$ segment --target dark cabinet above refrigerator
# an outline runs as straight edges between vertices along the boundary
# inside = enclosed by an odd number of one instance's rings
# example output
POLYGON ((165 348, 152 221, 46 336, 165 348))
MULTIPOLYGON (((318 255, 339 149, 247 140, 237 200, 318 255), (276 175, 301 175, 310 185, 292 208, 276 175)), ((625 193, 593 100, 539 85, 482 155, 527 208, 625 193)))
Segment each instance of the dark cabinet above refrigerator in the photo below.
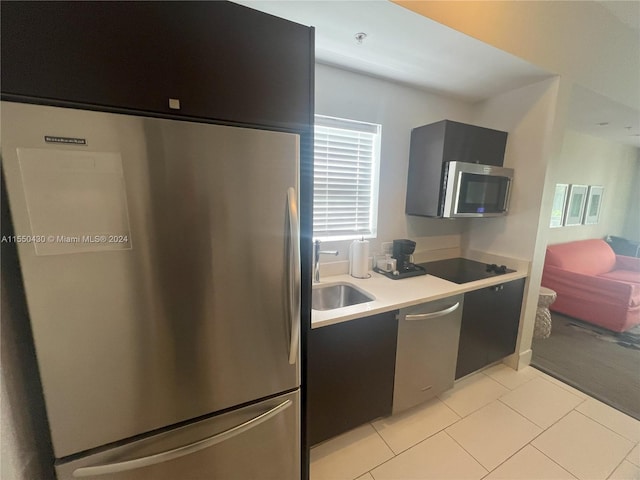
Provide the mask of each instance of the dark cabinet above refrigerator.
POLYGON ((218 120, 222 122, 272 126, 295 130, 309 123, 309 113, 313 100, 311 87, 313 82, 313 29, 230 2, 118 2, 3 2, 1 22, 2 39, 1 48, 2 93, 5 100, 116 111, 137 112, 218 120))
POLYGON ((415 128, 411 132, 410 158, 408 173, 406 205, 406 214, 433 217, 442 217, 445 203, 445 183, 446 167, 451 161, 463 164, 476 164, 499 167, 503 165, 507 136, 507 132, 446 120, 415 128))

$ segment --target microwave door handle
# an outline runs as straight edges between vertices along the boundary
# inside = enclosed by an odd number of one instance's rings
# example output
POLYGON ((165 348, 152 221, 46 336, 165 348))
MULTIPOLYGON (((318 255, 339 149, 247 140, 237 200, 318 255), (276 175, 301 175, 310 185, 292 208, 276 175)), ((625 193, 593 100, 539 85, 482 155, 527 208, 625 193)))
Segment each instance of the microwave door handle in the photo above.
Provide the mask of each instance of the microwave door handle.
POLYGON ((507 212, 509 203, 509 199, 511 191, 511 187, 512 179, 508 178, 507 181, 507 187, 505 195, 503 205, 503 209, 502 207, 503 212, 507 212))
POLYGON ((459 210, 460 196, 462 187, 463 173, 464 172, 460 171, 457 176, 455 186, 455 192, 453 198, 453 212, 451 213, 458 214, 459 210))
POLYGON ((187 445, 182 446, 169 450, 148 456, 117 462, 107 464, 83 467, 76 469, 72 474, 74 478, 78 478, 92 476, 97 476, 127 471, 143 467, 154 465, 192 454, 225 441, 249 430, 277 415, 292 405, 292 401, 288 399, 267 411, 253 418, 222 432, 187 445))

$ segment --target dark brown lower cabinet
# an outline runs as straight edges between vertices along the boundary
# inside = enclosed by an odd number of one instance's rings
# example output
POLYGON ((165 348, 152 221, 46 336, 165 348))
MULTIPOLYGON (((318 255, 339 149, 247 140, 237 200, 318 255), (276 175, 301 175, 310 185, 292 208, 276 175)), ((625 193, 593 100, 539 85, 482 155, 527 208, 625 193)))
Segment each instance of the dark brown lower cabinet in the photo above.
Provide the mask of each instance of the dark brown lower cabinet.
POLYGON ((393 311, 310 330, 308 338, 307 411, 308 444, 313 445, 379 417, 390 415, 392 407, 396 349, 398 326, 395 311, 393 311))
POLYGON ((501 359, 515 352, 523 295, 525 279, 518 279, 510 282, 465 293, 455 379, 460 378, 485 366, 501 359))

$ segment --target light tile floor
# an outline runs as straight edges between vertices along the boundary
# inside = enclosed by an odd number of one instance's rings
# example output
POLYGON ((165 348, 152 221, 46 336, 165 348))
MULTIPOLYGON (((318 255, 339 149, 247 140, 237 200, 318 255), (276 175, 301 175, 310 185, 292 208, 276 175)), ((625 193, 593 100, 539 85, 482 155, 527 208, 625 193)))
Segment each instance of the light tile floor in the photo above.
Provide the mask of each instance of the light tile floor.
POLYGON ((640 422, 531 367, 516 372, 505 365, 497 365, 457 382, 453 389, 424 404, 397 415, 375 421, 320 444, 311 450, 311 480, 421 480, 425 479, 550 480, 570 479, 589 480, 609 479, 640 480, 640 422))

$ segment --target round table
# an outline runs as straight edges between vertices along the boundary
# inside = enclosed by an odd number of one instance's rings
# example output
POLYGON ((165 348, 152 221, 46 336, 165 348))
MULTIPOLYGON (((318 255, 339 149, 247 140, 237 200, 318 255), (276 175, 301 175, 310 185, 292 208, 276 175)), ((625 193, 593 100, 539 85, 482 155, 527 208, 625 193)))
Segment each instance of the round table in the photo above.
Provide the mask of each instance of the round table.
POLYGON ((557 299, 557 292, 545 287, 541 287, 539 294, 538 304, 535 321, 534 334, 534 338, 539 339, 549 338, 550 337, 552 324, 550 311, 548 307, 557 299))

